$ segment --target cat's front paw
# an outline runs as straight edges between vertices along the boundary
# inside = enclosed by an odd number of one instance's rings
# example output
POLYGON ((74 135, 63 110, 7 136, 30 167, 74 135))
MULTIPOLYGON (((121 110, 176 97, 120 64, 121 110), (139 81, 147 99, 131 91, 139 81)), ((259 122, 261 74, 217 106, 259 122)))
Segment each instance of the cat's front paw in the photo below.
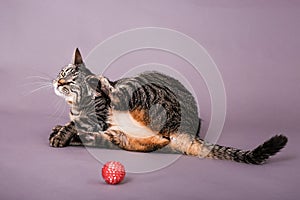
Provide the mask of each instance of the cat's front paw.
MULTIPOLYGON (((56 126, 52 128, 52 134, 55 133, 56 133, 64 126, 60 125, 56 125, 56 126)), ((51 138, 51 135, 50 136, 51 138)))
POLYGON ((64 132, 62 131, 63 127, 63 126, 58 125, 52 129, 52 133, 50 134, 49 141, 49 145, 52 147, 63 147, 67 146, 68 139, 67 141, 66 136, 64 132))

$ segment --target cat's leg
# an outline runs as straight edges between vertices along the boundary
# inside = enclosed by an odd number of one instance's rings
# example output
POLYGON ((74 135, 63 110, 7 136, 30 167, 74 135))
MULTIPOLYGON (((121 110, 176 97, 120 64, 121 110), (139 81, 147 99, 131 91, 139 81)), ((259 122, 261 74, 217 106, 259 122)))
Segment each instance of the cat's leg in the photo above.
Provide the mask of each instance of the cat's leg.
POLYGON ((82 141, 80 136, 77 134, 75 134, 71 139, 69 143, 70 146, 83 146, 84 145, 82 141))
POLYGON ((49 139, 50 146, 55 147, 64 147, 69 145, 72 146, 80 146, 95 147, 99 148, 116 149, 121 149, 113 143, 111 141, 110 137, 109 137, 102 132, 100 133, 83 133, 79 134, 76 129, 74 122, 70 122, 64 126, 58 125, 53 128, 50 136, 49 139))
POLYGON ((50 146, 55 147, 64 147, 68 145, 73 137, 73 136, 77 134, 77 132, 75 128, 74 122, 70 121, 72 122, 70 122, 64 126, 57 125, 57 126, 52 129, 52 132, 49 138, 49 142, 50 146))
POLYGON ((70 145, 74 145, 78 146, 79 145, 83 145, 87 147, 92 147, 110 149, 120 149, 120 148, 111 142, 107 136, 108 135, 103 134, 103 132, 95 132, 91 133, 80 133, 79 135, 77 134, 71 138, 70 145))
POLYGON ((111 129, 107 129, 104 133, 112 143, 118 146, 122 149, 130 151, 149 152, 154 151, 163 147, 169 144, 170 140, 167 138, 165 138, 161 135, 160 134, 152 136, 142 138, 136 137, 134 137, 127 133, 121 130, 111 129))

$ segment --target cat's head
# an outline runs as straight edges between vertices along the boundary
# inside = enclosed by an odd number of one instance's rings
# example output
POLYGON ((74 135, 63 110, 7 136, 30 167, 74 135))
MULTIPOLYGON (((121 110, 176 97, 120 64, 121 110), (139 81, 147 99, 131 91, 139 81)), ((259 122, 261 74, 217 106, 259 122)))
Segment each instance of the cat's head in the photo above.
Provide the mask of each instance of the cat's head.
POLYGON ((86 67, 83 61, 82 57, 78 48, 76 48, 72 61, 72 63, 64 67, 57 76, 53 83, 54 88, 55 92, 58 96, 62 96, 68 103, 72 104, 78 96, 86 86, 86 78, 93 74, 86 67))

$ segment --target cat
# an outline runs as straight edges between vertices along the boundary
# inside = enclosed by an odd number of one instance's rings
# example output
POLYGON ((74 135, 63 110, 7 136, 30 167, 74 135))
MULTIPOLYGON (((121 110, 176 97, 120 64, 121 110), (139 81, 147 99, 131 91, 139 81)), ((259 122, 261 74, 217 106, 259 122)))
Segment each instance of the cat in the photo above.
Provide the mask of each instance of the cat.
POLYGON ((131 78, 123 78, 116 81, 112 81, 103 76, 93 74, 85 65, 79 50, 76 48, 74 54, 72 63, 64 67, 53 82, 54 89, 56 94, 64 98, 70 106, 70 117, 71 121, 64 126, 58 125, 54 127, 49 138, 50 146, 55 147, 64 147, 70 145, 83 145, 95 147, 115 149, 121 149, 129 151, 144 152, 149 152, 156 151, 166 153, 179 153, 194 156, 228 160, 245 163, 254 164, 262 164, 271 156, 280 151, 286 144, 288 140, 286 136, 277 134, 253 150, 242 150, 230 147, 210 144, 201 139, 198 135, 201 125, 201 120, 198 116, 197 106, 193 96, 179 81, 169 76, 153 71, 143 73, 131 78))

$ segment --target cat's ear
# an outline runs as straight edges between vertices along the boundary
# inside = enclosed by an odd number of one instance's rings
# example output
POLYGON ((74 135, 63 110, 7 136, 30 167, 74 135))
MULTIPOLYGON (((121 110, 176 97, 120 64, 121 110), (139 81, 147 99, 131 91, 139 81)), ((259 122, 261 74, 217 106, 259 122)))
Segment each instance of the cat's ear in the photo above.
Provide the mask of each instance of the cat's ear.
POLYGON ((74 52, 72 63, 72 64, 77 65, 83 64, 83 60, 80 52, 78 48, 76 48, 74 52))

